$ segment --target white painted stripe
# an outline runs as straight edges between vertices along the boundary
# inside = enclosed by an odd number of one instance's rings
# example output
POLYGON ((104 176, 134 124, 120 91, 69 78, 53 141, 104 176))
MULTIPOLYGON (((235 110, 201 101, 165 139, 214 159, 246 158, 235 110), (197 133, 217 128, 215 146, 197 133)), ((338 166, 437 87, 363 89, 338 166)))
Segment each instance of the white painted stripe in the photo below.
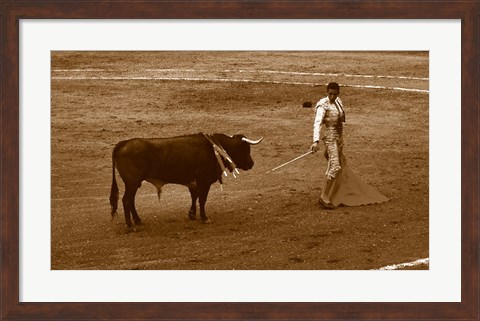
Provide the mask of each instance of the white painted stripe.
MULTIPOLYGON (((78 76, 64 77, 61 76, 57 77, 52 77, 52 79, 59 80, 153 80, 176 81, 190 81, 213 82, 234 82, 257 83, 277 84, 300 85, 314 86, 318 86, 321 84, 315 83, 296 82, 274 81, 256 80, 242 79, 220 78, 204 78, 182 77, 154 77, 156 76, 148 77, 144 76, 114 77, 101 77, 103 76, 95 77, 76 77, 78 76)), ((413 92, 427 93, 430 91, 426 90, 408 88, 394 87, 379 86, 363 85, 340 85, 346 87, 354 87, 361 88, 380 89, 395 90, 413 92)))
MULTIPOLYGON (((191 69, 173 69, 168 68, 164 69, 141 69, 137 71, 158 72, 203 72, 226 73, 255 73, 278 74, 294 75, 313 76, 345 77, 372 78, 402 79, 428 81, 430 78, 420 77, 396 76, 376 75, 345 74, 343 73, 331 73, 309 72, 291 72, 287 71, 267 70, 232 70, 228 69, 224 70, 191 69)), ((70 72, 68 71, 77 72, 87 71, 90 72, 98 71, 115 72, 126 72, 121 70, 117 70, 95 69, 54 69, 53 72, 70 72)))
POLYGON ((393 87, 378 86, 368 85, 341 85, 339 86, 350 87, 366 88, 375 89, 384 89, 395 90, 412 92, 429 93, 429 90, 413 89, 409 88, 393 87))
MULTIPOLYGON (((372 75, 363 75, 355 74, 333 73, 324 73, 312 72, 314 73, 306 72, 289 72, 283 71, 265 70, 261 70, 260 73, 283 74, 298 75, 317 76, 321 76, 344 77, 348 77, 371 78, 378 78, 399 79, 420 80, 424 81, 430 78, 411 77, 403 76, 394 76, 372 75)), ((257 71, 241 70, 238 72, 255 72, 257 71)))
POLYGON ((392 265, 385 266, 378 269, 373 269, 376 270, 395 270, 407 267, 429 264, 429 258, 423 258, 425 259, 420 259, 412 262, 396 264, 392 265))
POLYGON ((193 81, 216 82, 236 82, 259 83, 288 84, 307 85, 316 86, 320 84, 314 83, 292 82, 271 81, 261 80, 240 79, 226 78, 208 78, 186 77, 158 77, 154 76, 150 77, 146 76, 111 76, 96 76, 88 77, 76 76, 66 77, 61 76, 57 77, 52 77, 52 79, 65 80, 150 80, 183 81, 193 81))

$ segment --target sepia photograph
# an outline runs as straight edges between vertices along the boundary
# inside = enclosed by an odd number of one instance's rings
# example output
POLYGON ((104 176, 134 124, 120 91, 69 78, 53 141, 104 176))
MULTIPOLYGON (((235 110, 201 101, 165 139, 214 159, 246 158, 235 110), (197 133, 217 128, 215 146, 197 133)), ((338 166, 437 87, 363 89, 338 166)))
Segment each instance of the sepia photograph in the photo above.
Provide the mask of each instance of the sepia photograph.
POLYGON ((478 319, 478 277, 478 72, 477 1, 409 1, 408 5, 394 1, 209 1, 65 0, 60 2, 7 0, 2 7, 2 105, 2 319, 11 320, 27 319, 271 320, 478 319))
POLYGON ((429 270, 429 51, 96 51, 52 50, 50 55, 51 123, 51 270, 429 270))

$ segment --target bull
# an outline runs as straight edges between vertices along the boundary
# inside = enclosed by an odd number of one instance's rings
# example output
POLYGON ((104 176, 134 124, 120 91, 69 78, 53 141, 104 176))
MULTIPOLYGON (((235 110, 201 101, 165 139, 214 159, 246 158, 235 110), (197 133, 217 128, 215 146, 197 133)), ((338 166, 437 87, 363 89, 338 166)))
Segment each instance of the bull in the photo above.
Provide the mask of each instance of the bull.
POLYGON ((197 200, 199 201, 200 216, 203 223, 209 223, 209 219, 205 211, 205 205, 211 185, 217 181, 221 181, 223 171, 235 172, 237 167, 243 170, 250 170, 254 164, 250 154, 250 146, 259 144, 263 138, 256 141, 251 140, 242 135, 229 136, 222 134, 207 135, 201 133, 196 134, 164 138, 152 138, 146 139, 136 138, 119 142, 114 148, 112 154, 112 181, 110 197, 111 211, 112 218, 116 215, 119 195, 115 174, 116 168, 124 183, 125 190, 122 200, 126 224, 129 230, 135 230, 131 217, 136 225, 140 225, 141 221, 135 206, 135 196, 143 181, 147 181, 155 186, 160 200, 162 186, 166 184, 179 184, 188 187, 191 197, 191 206, 187 216, 192 220, 196 220, 197 200))

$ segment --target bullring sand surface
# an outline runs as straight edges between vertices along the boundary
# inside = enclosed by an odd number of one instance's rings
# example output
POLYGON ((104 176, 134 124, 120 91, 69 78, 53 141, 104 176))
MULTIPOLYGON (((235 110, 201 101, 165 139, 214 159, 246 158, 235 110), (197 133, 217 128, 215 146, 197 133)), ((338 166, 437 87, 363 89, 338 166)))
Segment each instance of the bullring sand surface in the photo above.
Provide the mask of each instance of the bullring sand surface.
MULTIPOLYGON (((367 270, 429 258, 429 107, 428 52, 78 52, 52 52, 51 92, 51 266, 53 270, 155 269, 154 270, 367 270), (264 138, 263 143, 252 147, 253 169, 224 179, 223 192, 218 183, 213 184, 205 207, 212 224, 189 220, 187 215, 190 204, 189 190, 185 186, 165 185, 160 203, 154 186, 144 182, 137 195, 136 205, 143 223, 134 233, 127 233, 120 200, 118 218, 111 220, 109 198, 112 175, 111 151, 117 142, 134 137, 167 137, 201 132, 234 134, 241 133, 252 139, 264 138), (325 84, 330 81, 339 81, 347 115, 344 131, 345 144, 344 151, 351 167, 366 182, 388 197, 391 201, 381 204, 325 210, 316 204, 323 185, 326 162, 321 153, 305 157, 276 171, 266 172, 308 151, 312 138, 313 108, 301 107, 304 101, 315 102, 325 95, 325 84)), ((408 269, 428 269, 428 264, 408 265, 408 269)), ((124 184, 117 175, 121 196, 124 184)))

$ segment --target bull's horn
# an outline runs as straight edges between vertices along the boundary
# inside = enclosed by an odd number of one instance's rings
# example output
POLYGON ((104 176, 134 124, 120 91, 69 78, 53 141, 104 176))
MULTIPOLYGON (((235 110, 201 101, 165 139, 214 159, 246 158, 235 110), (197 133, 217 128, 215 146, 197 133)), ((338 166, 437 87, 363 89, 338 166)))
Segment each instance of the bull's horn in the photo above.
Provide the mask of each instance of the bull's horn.
POLYGON ((260 143, 263 139, 263 137, 262 137, 258 140, 256 141, 250 140, 245 137, 244 138, 243 136, 242 141, 244 141, 252 145, 255 145, 260 143))

